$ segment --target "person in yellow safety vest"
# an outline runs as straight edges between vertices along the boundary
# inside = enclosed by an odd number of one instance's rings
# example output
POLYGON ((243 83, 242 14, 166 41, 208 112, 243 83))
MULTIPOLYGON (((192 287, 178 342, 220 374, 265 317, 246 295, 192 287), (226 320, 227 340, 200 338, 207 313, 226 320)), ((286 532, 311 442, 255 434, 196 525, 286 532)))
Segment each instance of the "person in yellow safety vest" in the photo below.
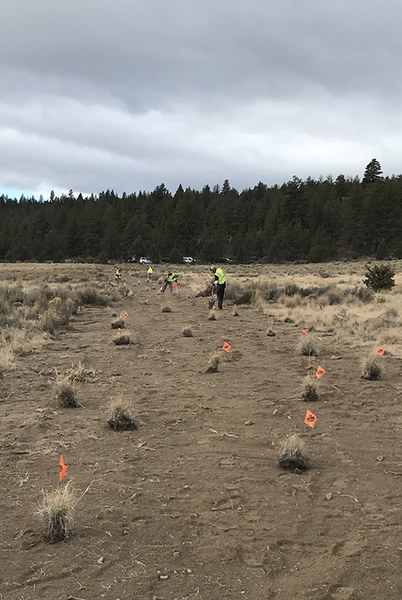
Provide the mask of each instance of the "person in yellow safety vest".
POLYGON ((223 302, 226 286, 227 281, 226 277, 222 268, 211 267, 210 270, 214 275, 214 285, 216 288, 217 297, 218 301, 218 310, 222 310, 223 306, 223 302))
POLYGON ((122 278, 121 272, 120 268, 117 268, 115 272, 115 281, 119 281, 120 282, 122 278))
POLYGON ((169 285, 170 291, 172 291, 172 286, 177 282, 178 276, 177 274, 173 274, 172 272, 169 272, 160 291, 163 293, 169 285))
POLYGON ((153 270, 152 266, 150 264, 147 270, 147 277, 148 281, 151 281, 152 280, 153 270))

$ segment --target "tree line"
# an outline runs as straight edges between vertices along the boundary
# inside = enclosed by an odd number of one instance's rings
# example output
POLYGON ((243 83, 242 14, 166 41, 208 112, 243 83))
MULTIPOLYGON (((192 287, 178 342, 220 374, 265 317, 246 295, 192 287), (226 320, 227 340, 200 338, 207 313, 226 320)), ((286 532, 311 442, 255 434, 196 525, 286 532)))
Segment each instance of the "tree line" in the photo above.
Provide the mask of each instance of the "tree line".
POLYGON ((134 256, 146 255, 156 262, 166 257, 172 262, 181 262, 183 256, 192 256, 201 261, 215 261, 227 256, 237 262, 262 261, 272 262, 293 261, 322 261, 373 256, 379 259, 402 258, 402 176, 383 177, 379 162, 374 158, 367 166, 362 180, 343 176, 302 180, 296 176, 284 184, 268 186, 261 182, 254 187, 239 192, 226 180, 222 186, 197 190, 180 186, 173 194, 162 183, 152 191, 118 195, 112 189, 88 197, 70 194, 58 196, 51 192, 49 200, 22 197, 18 199, 0 196, 0 261, 62 261, 68 259, 105 262, 109 260, 125 261, 134 256))

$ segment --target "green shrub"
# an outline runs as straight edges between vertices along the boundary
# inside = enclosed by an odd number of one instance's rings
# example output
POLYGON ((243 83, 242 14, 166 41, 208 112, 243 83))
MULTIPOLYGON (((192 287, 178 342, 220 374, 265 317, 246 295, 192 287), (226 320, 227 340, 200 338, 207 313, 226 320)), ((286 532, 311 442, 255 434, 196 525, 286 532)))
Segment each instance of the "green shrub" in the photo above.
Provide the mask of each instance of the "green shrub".
POLYGON ((367 271, 365 275, 365 279, 363 281, 365 285, 375 291, 391 289, 395 284, 395 272, 393 268, 389 265, 383 264, 375 265, 371 267, 366 264, 367 271))

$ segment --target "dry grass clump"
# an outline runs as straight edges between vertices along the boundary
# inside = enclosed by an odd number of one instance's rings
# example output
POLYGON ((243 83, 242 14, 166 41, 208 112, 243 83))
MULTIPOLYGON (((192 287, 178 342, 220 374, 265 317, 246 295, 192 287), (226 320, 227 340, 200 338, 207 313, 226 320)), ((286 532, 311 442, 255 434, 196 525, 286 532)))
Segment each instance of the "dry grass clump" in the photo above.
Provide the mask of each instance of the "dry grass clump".
POLYGON ((73 522, 73 513, 75 505, 75 496, 68 486, 56 489, 50 492, 45 493, 37 512, 42 521, 43 531, 43 536, 46 541, 50 543, 54 543, 60 541, 69 537, 71 533, 73 522))
POLYGON ((303 337, 299 340, 298 347, 299 352, 304 356, 317 356, 318 354, 315 337, 311 334, 307 334, 309 335, 303 337))
POLYGON ((120 397, 111 400, 107 408, 108 419, 107 422, 108 427, 117 431, 136 430, 138 429, 138 425, 134 419, 132 402, 120 396, 120 397))
POLYGON ((124 329, 125 327, 125 320, 122 318, 118 318, 111 323, 111 328, 114 329, 124 329))
POLYGON ((58 376, 54 384, 54 393, 55 399, 58 405, 63 408, 75 408, 79 406, 79 404, 73 384, 69 380, 68 376, 58 376))
POLYGON ((303 400, 307 402, 312 401, 319 401, 318 387, 318 383, 316 378, 308 374, 304 379, 303 386, 304 390, 302 396, 303 400))
POLYGON ((72 365, 67 375, 68 379, 71 383, 79 382, 77 383, 85 383, 89 381, 95 377, 96 373, 94 369, 86 367, 81 361, 76 365, 72 365))
POLYGON ((0 378, 2 377, 3 373, 9 370, 14 367, 14 354, 11 348, 5 344, 0 347, 0 378))
POLYGON ((210 310, 208 316, 208 320, 213 321, 217 320, 216 319, 216 313, 212 310, 210 310))
POLYGON ((216 353, 210 357, 207 367, 206 372, 209 373, 216 373, 218 370, 220 359, 220 355, 216 353))
POLYGON ((132 343, 132 340, 129 334, 127 333, 125 334, 119 335, 114 338, 113 339, 114 344, 118 346, 123 345, 128 345, 132 343))
POLYGON ((50 300, 48 304, 48 309, 53 317, 54 320, 57 325, 68 326, 72 315, 76 307, 75 301, 71 298, 62 298, 57 296, 50 300))
POLYGON ((162 307, 161 312, 164 313, 171 313, 172 311, 172 309, 170 305, 166 305, 162 307))
POLYGON ((51 312, 52 311, 47 310, 41 314, 40 319, 40 323, 43 330, 51 335, 54 335, 56 327, 55 319, 54 318, 51 312))
POLYGON ((193 333, 191 327, 189 326, 184 326, 182 330, 182 335, 185 337, 193 337, 193 333))
POLYGON ((295 470, 303 471, 309 469, 311 466, 311 461, 305 450, 305 445, 302 439, 296 434, 290 434, 282 443, 280 453, 278 458, 279 466, 284 469, 296 471, 295 470))
POLYGON ((236 317, 239 316, 239 313, 236 305, 234 304, 232 308, 232 316, 236 317))
POLYGON ((372 381, 381 379, 383 372, 382 366, 380 364, 379 360, 374 356, 369 356, 364 360, 363 364, 363 368, 361 378, 372 381))

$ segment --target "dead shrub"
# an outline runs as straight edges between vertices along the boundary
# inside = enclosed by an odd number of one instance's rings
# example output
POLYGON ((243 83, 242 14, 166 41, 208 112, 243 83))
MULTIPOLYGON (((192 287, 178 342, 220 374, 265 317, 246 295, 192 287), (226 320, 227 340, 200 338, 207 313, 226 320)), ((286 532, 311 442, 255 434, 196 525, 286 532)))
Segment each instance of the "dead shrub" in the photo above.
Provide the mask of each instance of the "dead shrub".
POLYGON ((51 312, 52 311, 46 310, 40 317, 40 322, 43 330, 51 335, 54 335, 56 327, 55 320, 51 312))
POLYGON ((185 337, 193 337, 193 333, 191 327, 189 326, 185 326, 182 330, 182 335, 185 337))
POLYGON ((302 396, 303 400, 307 402, 314 401, 319 401, 318 387, 318 383, 316 378, 308 374, 304 379, 303 386, 304 390, 302 396))
POLYGON ((309 469, 311 466, 311 460, 307 455, 305 449, 305 445, 302 439, 296 434, 290 434, 282 443, 280 453, 278 458, 279 466, 285 470, 302 471, 309 469))
POLYGON ((303 337, 299 340, 298 347, 299 352, 304 356, 317 356, 318 354, 315 338, 313 335, 309 334, 303 337))
POLYGON ((50 492, 44 493, 42 501, 37 512, 42 521, 43 532, 43 536, 46 541, 50 543, 54 543, 70 537, 73 524, 73 513, 75 505, 75 496, 68 486, 56 489, 50 492))
POLYGON ((0 375, 14 367, 14 354, 11 348, 6 345, 0 346, 0 375))
POLYGON ((361 378, 372 381, 381 379, 383 372, 382 367, 378 359, 374 356, 369 356, 364 360, 363 365, 362 373, 361 378))
POLYGON ((209 373, 216 373, 218 370, 220 359, 220 355, 216 353, 210 357, 207 367, 206 372, 209 373))
POLYGON ((138 429, 138 425, 133 415, 133 407, 131 402, 121 396, 111 400, 107 408, 108 419, 107 422, 108 427, 117 431, 136 430, 138 429))
POLYGON ((58 405, 63 408, 77 408, 79 404, 73 384, 70 382, 67 376, 58 376, 54 384, 54 393, 55 399, 58 405))
POLYGON ((72 315, 76 307, 76 305, 71 298, 62 298, 58 296, 49 301, 48 308, 53 318, 56 325, 68 326, 72 315))

